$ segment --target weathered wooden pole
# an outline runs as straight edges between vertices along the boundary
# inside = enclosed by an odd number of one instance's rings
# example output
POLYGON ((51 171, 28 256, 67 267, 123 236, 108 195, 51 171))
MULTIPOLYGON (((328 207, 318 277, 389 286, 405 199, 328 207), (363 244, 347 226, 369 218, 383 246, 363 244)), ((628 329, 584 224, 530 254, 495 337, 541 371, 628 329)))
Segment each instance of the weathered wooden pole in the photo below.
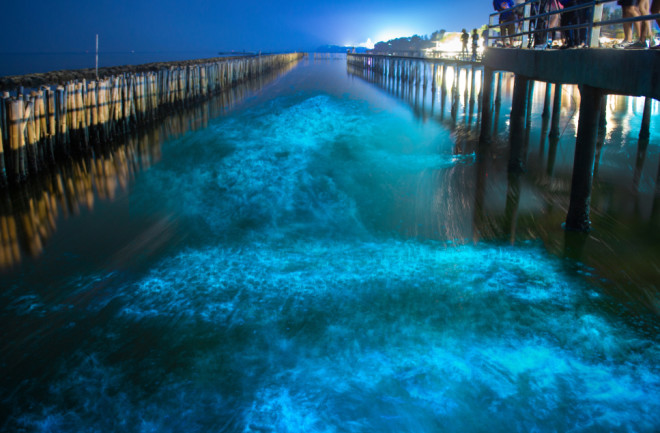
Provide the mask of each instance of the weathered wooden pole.
POLYGON ((534 91, 535 81, 533 80, 529 80, 527 98, 527 107, 526 117, 527 123, 531 123, 531 117, 533 106, 533 101, 534 91))
POLYGON ((594 87, 583 85, 580 89, 581 96, 580 113, 576 143, 571 187, 570 202, 565 226, 567 230, 586 231, 590 230, 590 205, 596 144, 598 136, 598 127, 603 91, 594 87))
POLYGON ((24 118, 25 112, 23 99, 13 99, 9 101, 10 147, 10 154, 8 160, 9 163, 7 168, 9 171, 8 176, 9 180, 16 182, 20 182, 25 179, 27 170, 25 150, 25 135, 24 118))
POLYGON ((643 113, 639 138, 648 140, 650 137, 650 126, 651 108, 652 98, 646 97, 645 96, 643 113))
POLYGON ((510 152, 508 167, 508 171, 513 173, 525 171, 526 150, 524 144, 525 123, 527 108, 528 97, 529 78, 521 75, 516 75, 514 85, 512 107, 510 122, 510 132, 509 136, 510 152))
POLYGON ((468 124, 470 125, 472 124, 474 109, 476 93, 475 90, 475 67, 473 64, 471 67, 471 77, 470 90, 469 109, 468 124))
POLYGON ((546 82, 545 85, 544 107, 542 114, 542 118, 549 118, 550 116, 551 94, 552 83, 546 82))
POLYGON ((487 147, 490 145, 492 138, 492 127, 491 123, 493 118, 492 115, 492 95, 494 71, 488 67, 484 67, 482 88, 481 127, 479 141, 480 145, 487 147))
POLYGON ((605 134, 607 129, 607 107, 608 95, 604 94, 602 98, 599 125, 599 131, 601 134, 605 134))
POLYGON ((436 88, 437 68, 437 64, 435 63, 433 63, 432 68, 432 73, 431 84, 432 92, 434 93, 436 88))
POLYGON ((551 123, 550 132, 550 137, 559 137, 559 124, 561 113, 562 86, 562 85, 556 82, 554 92, 554 99, 553 103, 551 123))
POLYGON ((27 103, 24 117, 26 122, 27 142, 26 148, 28 169, 26 175, 29 173, 33 174, 39 172, 37 149, 37 140, 34 115, 34 102, 31 97, 27 103))
POLYGON ((502 81, 502 78, 503 72, 499 72, 497 75, 497 83, 495 99, 495 104, 501 104, 502 81))
POLYGON ((55 158, 55 152, 54 154, 56 136, 57 136, 56 112, 55 93, 52 89, 48 88, 46 89, 47 101, 48 121, 47 154, 49 162, 54 162, 55 158))

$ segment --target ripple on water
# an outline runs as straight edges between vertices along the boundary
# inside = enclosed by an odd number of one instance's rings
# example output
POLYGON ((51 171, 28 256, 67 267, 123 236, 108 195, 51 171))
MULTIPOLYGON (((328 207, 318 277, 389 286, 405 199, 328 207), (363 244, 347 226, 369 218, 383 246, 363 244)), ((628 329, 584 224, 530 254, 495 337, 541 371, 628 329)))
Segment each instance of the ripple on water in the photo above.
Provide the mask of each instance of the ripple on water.
POLYGON ((560 263, 535 248, 459 247, 391 241, 352 244, 302 241, 291 244, 258 244, 240 249, 210 248, 186 251, 159 264, 143 279, 122 289, 128 301, 113 325, 117 330, 155 326, 164 334, 172 359, 164 359, 153 346, 145 356, 162 375, 149 394, 131 376, 146 377, 123 364, 110 365, 94 355, 67 366, 68 373, 50 389, 53 402, 74 398, 65 406, 56 404, 23 420, 32 427, 47 425, 57 432, 80 421, 83 430, 105 413, 144 426, 134 431, 171 431, 164 424, 176 412, 179 426, 188 431, 204 431, 224 425, 228 431, 483 431, 484 425, 493 431, 655 431, 658 427, 660 381, 657 342, 640 339, 622 321, 600 315, 588 301, 590 289, 564 275, 560 263))

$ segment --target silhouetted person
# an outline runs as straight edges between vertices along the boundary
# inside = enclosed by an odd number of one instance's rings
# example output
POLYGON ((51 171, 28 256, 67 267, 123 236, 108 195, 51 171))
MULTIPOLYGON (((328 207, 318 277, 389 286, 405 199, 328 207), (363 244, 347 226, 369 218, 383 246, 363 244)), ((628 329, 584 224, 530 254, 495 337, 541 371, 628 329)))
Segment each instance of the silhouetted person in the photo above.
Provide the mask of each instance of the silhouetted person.
POLYGON ((472 39, 472 61, 475 61, 477 57, 477 53, 479 41, 479 35, 476 28, 474 30, 473 28, 472 39))
POLYGON ((514 33, 515 29, 515 24, 512 22, 516 19, 512 9, 514 5, 513 0, 493 0, 493 5, 495 10, 501 12, 499 20, 500 26, 500 30, 502 38, 502 42, 504 46, 511 46, 511 37, 514 33))
POLYGON ((462 47, 461 54, 463 56, 467 56, 468 54, 468 42, 470 37, 466 30, 467 29, 462 29, 461 39, 462 43, 462 47))

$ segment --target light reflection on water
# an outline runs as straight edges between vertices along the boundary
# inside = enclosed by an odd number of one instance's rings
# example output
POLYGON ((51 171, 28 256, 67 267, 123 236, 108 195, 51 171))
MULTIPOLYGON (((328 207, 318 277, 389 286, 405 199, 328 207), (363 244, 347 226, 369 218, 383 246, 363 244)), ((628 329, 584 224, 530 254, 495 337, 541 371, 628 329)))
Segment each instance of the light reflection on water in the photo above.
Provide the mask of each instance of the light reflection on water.
MULTIPOLYGON (((486 158, 477 158, 478 109, 470 109, 471 91, 447 89, 444 109, 441 89, 395 85, 386 92, 354 75, 346 75, 343 63, 309 61, 221 116, 211 116, 202 128, 158 142, 159 161, 147 171, 128 177, 128 186, 110 202, 96 198, 94 211, 61 220, 38 260, 26 260, 3 276, 0 309, 5 337, 2 344, 2 429, 37 431, 232 431, 240 432, 355 431, 656 431, 660 425, 658 323, 652 303, 658 300, 652 269, 659 262, 650 252, 645 284, 631 290, 625 278, 612 278, 598 264, 609 247, 639 243, 646 234, 622 232, 630 220, 651 223, 645 210, 636 216, 623 206, 603 207, 631 185, 614 174, 623 172, 620 152, 608 154, 609 144, 603 146, 594 198, 594 226, 601 227, 583 242, 560 231, 567 201, 574 97, 568 90, 554 168, 548 172, 550 146, 535 125, 529 133, 528 173, 519 177, 506 176, 506 109, 510 93, 503 92, 499 138, 486 158), (622 290, 621 301, 607 290, 612 286, 622 290)), ((643 281, 643 273, 621 256, 617 268, 643 281)), ((622 133, 613 114, 607 130, 628 144, 630 133, 622 133)), ((646 164, 657 164, 650 144, 646 164)), ((640 185, 649 185, 649 176, 642 172, 640 185)), ((544 97, 535 96, 535 114, 544 97)))

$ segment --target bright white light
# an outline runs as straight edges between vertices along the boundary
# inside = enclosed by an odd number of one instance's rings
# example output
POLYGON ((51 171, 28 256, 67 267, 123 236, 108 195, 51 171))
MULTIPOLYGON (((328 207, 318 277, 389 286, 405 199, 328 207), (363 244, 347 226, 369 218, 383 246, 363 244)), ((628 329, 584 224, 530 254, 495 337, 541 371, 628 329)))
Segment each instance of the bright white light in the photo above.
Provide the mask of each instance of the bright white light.
POLYGON ((413 36, 416 32, 415 31, 401 28, 387 28, 380 31, 376 33, 376 41, 381 41, 386 42, 390 40, 395 39, 402 37, 409 37, 413 36))
POLYGON ((368 38, 366 42, 363 42, 357 45, 357 46, 362 47, 364 47, 368 49, 372 49, 374 48, 374 44, 371 39, 372 38, 368 38))

